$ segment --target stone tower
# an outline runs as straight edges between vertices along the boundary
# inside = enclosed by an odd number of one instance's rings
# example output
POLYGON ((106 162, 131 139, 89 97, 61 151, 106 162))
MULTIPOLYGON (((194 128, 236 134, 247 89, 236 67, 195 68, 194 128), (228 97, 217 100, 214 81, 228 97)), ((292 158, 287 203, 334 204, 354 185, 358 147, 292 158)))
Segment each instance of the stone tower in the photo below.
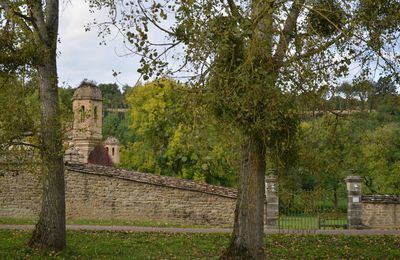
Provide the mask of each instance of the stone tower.
POLYGON ((108 137, 103 143, 114 165, 115 164, 119 164, 120 160, 120 145, 118 140, 114 137, 108 137))
POLYGON ((72 99, 73 103, 74 118, 73 129, 73 141, 74 145, 79 151, 85 163, 86 163, 90 153, 96 145, 102 143, 102 96, 101 91, 95 84, 88 82, 82 82, 80 86, 75 91, 72 99))

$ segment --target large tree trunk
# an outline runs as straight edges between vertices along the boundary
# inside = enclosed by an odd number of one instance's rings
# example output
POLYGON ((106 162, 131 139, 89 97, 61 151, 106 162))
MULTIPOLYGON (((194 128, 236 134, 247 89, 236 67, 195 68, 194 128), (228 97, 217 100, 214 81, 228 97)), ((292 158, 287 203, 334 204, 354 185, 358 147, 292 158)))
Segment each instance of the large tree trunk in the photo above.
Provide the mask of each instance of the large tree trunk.
POLYGON ((29 244, 33 247, 44 249, 49 249, 58 251, 64 249, 66 245, 65 202, 64 167, 62 148, 62 135, 59 114, 58 91, 58 81, 56 60, 56 56, 58 29, 58 0, 46 1, 46 6, 39 1, 32 2, 31 7, 32 13, 36 23, 36 43, 39 54, 36 63, 39 79, 39 89, 41 108, 40 150, 42 179, 43 189, 41 210, 39 218, 29 244))
POLYGON ((263 225, 264 216, 265 168, 265 151, 263 143, 257 137, 250 137, 243 143, 242 148, 240 176, 240 186, 238 192, 238 196, 235 214, 234 228, 230 244, 224 255, 219 259, 265 259, 265 255, 263 243, 264 236, 263 225))
POLYGON ((41 166, 43 188, 41 212, 30 242, 31 246, 42 248, 58 250, 62 250, 66 246, 65 232, 65 202, 64 167, 62 151, 62 136, 59 118, 56 59, 55 53, 48 53, 47 63, 38 68, 40 97, 41 103, 41 130, 40 135, 42 168, 41 166))

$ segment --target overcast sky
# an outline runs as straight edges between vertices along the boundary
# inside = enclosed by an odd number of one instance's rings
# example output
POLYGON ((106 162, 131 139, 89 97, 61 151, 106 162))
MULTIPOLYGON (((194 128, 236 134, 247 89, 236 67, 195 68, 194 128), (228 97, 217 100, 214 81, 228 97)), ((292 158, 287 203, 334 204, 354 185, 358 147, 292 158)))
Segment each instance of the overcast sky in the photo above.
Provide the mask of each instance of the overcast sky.
POLYGON ((98 83, 113 83, 134 85, 140 76, 136 71, 138 67, 138 59, 133 56, 123 57, 117 57, 124 53, 121 39, 110 40, 107 44, 107 46, 99 45, 100 40, 97 35, 97 28, 89 32, 85 32, 84 26, 89 22, 93 21, 94 15, 89 12, 87 4, 82 0, 71 0, 68 4, 63 3, 60 7, 60 20, 59 35, 60 39, 59 48, 58 66, 59 80, 61 86, 69 86, 76 87, 84 79, 92 80, 98 83), (121 73, 117 77, 113 77, 113 70, 121 73))
MULTIPOLYGON (((60 37, 58 64, 59 81, 61 86, 67 86, 76 87, 84 79, 92 80, 98 83, 116 83, 120 85, 127 84, 131 86, 137 82, 140 76, 137 72, 139 58, 134 56, 119 57, 124 53, 122 40, 120 37, 113 40, 110 38, 106 46, 99 45, 100 39, 96 28, 89 32, 85 32, 85 25, 93 21, 96 15, 97 20, 104 21, 107 19, 105 14, 102 18, 99 12, 93 14, 89 12, 89 8, 87 4, 84 0, 63 0, 60 9, 60 16, 59 39, 60 37), (113 76, 113 71, 121 73, 116 77, 113 76)), ((350 80, 357 72, 359 66, 353 66, 350 75, 343 80, 350 80)), ((156 34, 152 36, 160 36, 156 34)))

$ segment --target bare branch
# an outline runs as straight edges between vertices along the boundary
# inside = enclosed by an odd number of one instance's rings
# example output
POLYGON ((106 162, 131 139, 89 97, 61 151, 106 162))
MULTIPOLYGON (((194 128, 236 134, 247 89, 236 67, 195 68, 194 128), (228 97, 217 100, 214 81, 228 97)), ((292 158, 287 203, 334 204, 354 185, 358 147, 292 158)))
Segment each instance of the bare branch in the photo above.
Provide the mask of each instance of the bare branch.
POLYGON ((299 16, 300 12, 303 7, 305 3, 305 0, 295 0, 292 5, 289 13, 285 22, 283 30, 282 30, 278 45, 275 54, 273 58, 274 58, 276 66, 276 70, 280 68, 282 64, 282 62, 288 49, 289 44, 292 40, 294 38, 297 20, 299 16))

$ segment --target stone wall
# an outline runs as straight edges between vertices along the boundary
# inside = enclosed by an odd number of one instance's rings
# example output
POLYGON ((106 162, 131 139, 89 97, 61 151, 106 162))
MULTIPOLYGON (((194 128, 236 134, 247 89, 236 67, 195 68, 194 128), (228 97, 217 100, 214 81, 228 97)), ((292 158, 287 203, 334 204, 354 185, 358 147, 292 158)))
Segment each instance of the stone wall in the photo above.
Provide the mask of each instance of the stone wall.
POLYGON ((370 195, 368 196, 362 196, 362 224, 371 228, 375 228, 400 229, 400 196, 370 195))
POLYGON ((4 171, 0 169, 0 217, 25 217, 30 218, 38 215, 40 210, 41 198, 41 192, 38 175, 29 173, 25 171, 4 171))
MULTIPOLYGON (((79 219, 115 219, 138 220, 152 220, 176 223, 200 225, 221 226, 227 227, 232 225, 237 194, 236 190, 217 186, 196 183, 191 181, 168 177, 129 171, 114 168, 91 165, 70 165, 66 165, 66 196, 67 218, 79 219)), ((19 217, 36 217, 40 208, 40 196, 41 192, 38 177, 27 173, 14 174, 7 172, 0 179, 0 216, 19 217)))

